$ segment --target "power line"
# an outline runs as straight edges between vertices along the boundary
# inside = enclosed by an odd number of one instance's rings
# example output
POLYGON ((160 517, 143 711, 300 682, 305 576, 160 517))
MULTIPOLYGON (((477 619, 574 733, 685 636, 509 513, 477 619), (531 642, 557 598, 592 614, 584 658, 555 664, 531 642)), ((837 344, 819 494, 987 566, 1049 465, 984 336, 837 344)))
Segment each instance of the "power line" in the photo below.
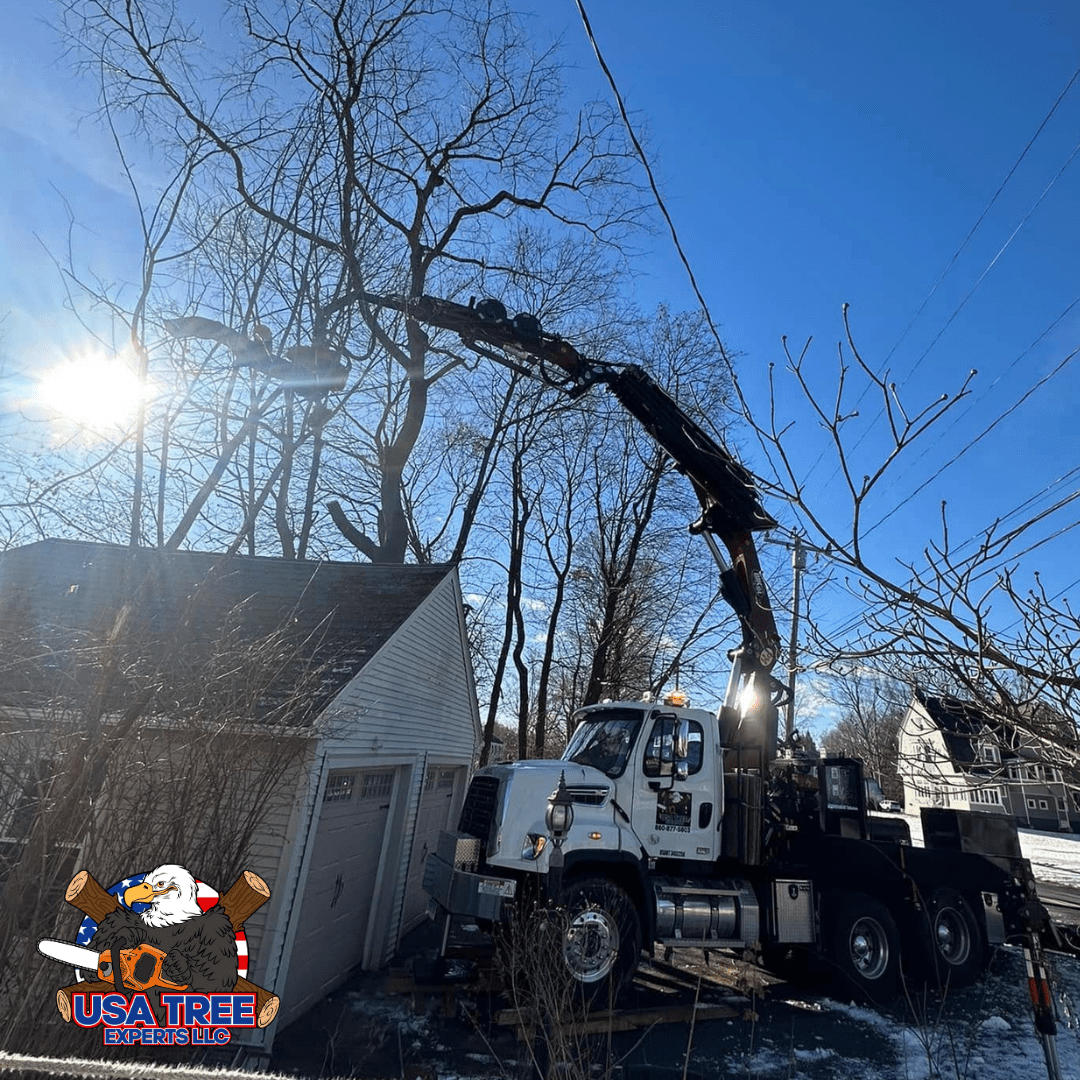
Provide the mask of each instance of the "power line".
POLYGON ((983 281, 1053 187, 1080 151, 1080 143, 1077 143, 1064 164, 1046 186, 973 285, 957 306, 927 347, 919 357, 906 377, 910 378, 918 369, 928 354, 934 347, 977 290, 983 281))
POLYGON ((779 475, 763 437, 752 420, 749 406, 744 396, 731 359, 720 337, 709 307, 699 287, 694 273, 680 241, 674 222, 661 195, 650 164, 630 121, 624 102, 613 75, 603 56, 593 31, 582 0, 575 0, 587 36, 617 104, 623 122, 635 151, 644 168, 655 201, 668 227, 674 246, 685 269, 692 289, 721 355, 727 367, 744 416, 754 431, 771 468, 779 475))
MULTIPOLYGON (((1080 302, 1080 297, 1078 297, 1059 315, 1023 350, 1017 355, 1006 369, 996 376, 990 384, 975 401, 971 402, 954 421, 954 425, 964 419, 977 404, 985 400, 1006 375, 1037 345, 1057 327, 1063 320, 1080 302)), ((945 433, 941 431, 929 446, 925 447, 913 463, 909 464, 904 473, 898 478, 898 482, 935 447, 939 444, 945 433)), ((899 505, 903 505, 912 496, 906 496, 899 505)), ((895 507, 885 516, 890 516, 899 507, 895 507)), ((947 465, 934 476, 939 475, 947 465)), ((962 454, 970 447, 965 447, 962 454)))
MULTIPOLYGON (((1024 513, 1039 500, 1048 495, 1057 487, 1071 478, 1080 471, 1080 466, 1075 466, 1070 469, 1038 491, 1024 500, 1007 513, 998 518, 994 524, 995 528, 1024 513)), ((986 529, 980 529, 958 544, 952 546, 953 552, 958 552, 978 540, 986 534, 986 529)), ((1038 513, 1035 517, 1045 516, 1046 511, 1038 513)), ((1060 509, 1060 502, 1050 509, 1060 509)))
POLYGON ((1042 132, 1075 82, 1080 75, 1079 66, 1060 93, 1050 109, 969 231, 943 270, 892 348, 882 363, 886 364, 902 342, 966 247, 1039 136, 1042 132))
MULTIPOLYGON (((1075 82, 1080 75, 1080 67, 1072 75, 1048 112, 973 225, 896 342, 885 357, 880 370, 885 371, 885 366, 902 342, 958 259, 1037 139, 1044 129, 1075 82)), ((962 301, 906 376, 910 378, 965 305, 994 265, 1076 154, 1078 146, 1023 219, 962 301)), ((871 387, 867 383, 856 400, 854 408, 858 408, 871 387)), ((880 411, 872 424, 868 425, 855 444, 855 448, 860 445, 866 434, 881 415, 880 411)), ((808 477, 821 461, 825 453, 823 448, 807 474, 808 477)), ((837 474, 835 469, 830 480, 837 474)))
POLYGON ((863 535, 867 537, 894 515, 898 510, 921 492, 1027 401, 1033 394, 1057 375, 1080 353, 1079 348, 1065 357, 1053 370, 1027 389, 1021 397, 996 418, 921 484, 866 531, 863 535))

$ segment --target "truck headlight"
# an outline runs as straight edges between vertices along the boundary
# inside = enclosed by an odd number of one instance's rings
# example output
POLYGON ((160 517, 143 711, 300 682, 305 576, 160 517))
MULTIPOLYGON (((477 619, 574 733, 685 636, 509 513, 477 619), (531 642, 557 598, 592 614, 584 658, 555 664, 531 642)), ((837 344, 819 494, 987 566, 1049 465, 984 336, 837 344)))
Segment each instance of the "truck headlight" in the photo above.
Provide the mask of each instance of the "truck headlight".
POLYGON ((534 861, 538 858, 547 846, 547 838, 545 835, 536 833, 528 833, 523 844, 521 855, 521 859, 534 861))

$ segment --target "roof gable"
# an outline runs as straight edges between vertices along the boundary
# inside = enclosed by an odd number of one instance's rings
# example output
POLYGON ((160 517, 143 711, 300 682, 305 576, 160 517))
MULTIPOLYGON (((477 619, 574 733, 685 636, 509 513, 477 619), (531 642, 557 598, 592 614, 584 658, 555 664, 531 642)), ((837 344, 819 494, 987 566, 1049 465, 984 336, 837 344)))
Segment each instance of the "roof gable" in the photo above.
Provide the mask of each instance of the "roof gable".
POLYGON ((990 743, 997 748, 1003 761, 1017 757, 1016 749, 1019 745, 1018 735, 1013 727, 999 717, 992 716, 972 703, 948 695, 934 696, 917 689, 914 698, 922 707, 927 717, 940 731, 951 759, 959 766, 978 769, 982 762, 977 750, 979 742, 990 743))

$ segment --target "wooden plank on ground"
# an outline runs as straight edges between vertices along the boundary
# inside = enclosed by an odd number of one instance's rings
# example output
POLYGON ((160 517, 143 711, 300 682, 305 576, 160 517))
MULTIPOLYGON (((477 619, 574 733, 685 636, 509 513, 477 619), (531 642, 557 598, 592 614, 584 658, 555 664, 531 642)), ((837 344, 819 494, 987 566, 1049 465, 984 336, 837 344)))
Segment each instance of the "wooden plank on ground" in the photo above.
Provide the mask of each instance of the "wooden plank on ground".
MULTIPOLYGON (((574 1026, 574 1030, 584 1035, 635 1030, 659 1024, 689 1023, 693 1016, 696 1022, 715 1019, 726 1019, 742 1016, 745 1009, 724 1005, 714 1005, 699 1003, 696 1007, 693 1003, 632 1010, 623 1010, 590 1014, 587 1019, 566 1021, 574 1026)), ((516 1009, 504 1009, 496 1013, 495 1022, 500 1025, 517 1028, 518 1039, 524 1039, 527 1028, 533 1026, 530 1016, 516 1009)))

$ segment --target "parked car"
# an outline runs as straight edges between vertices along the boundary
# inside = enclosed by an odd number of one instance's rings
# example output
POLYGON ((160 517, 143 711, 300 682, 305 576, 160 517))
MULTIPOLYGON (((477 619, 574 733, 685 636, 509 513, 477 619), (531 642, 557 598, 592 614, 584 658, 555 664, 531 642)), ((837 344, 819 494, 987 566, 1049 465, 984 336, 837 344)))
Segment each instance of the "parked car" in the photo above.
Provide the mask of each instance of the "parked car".
POLYGON ((879 804, 880 811, 888 812, 901 813, 902 811, 902 806, 897 801, 889 799, 882 799, 879 804))

